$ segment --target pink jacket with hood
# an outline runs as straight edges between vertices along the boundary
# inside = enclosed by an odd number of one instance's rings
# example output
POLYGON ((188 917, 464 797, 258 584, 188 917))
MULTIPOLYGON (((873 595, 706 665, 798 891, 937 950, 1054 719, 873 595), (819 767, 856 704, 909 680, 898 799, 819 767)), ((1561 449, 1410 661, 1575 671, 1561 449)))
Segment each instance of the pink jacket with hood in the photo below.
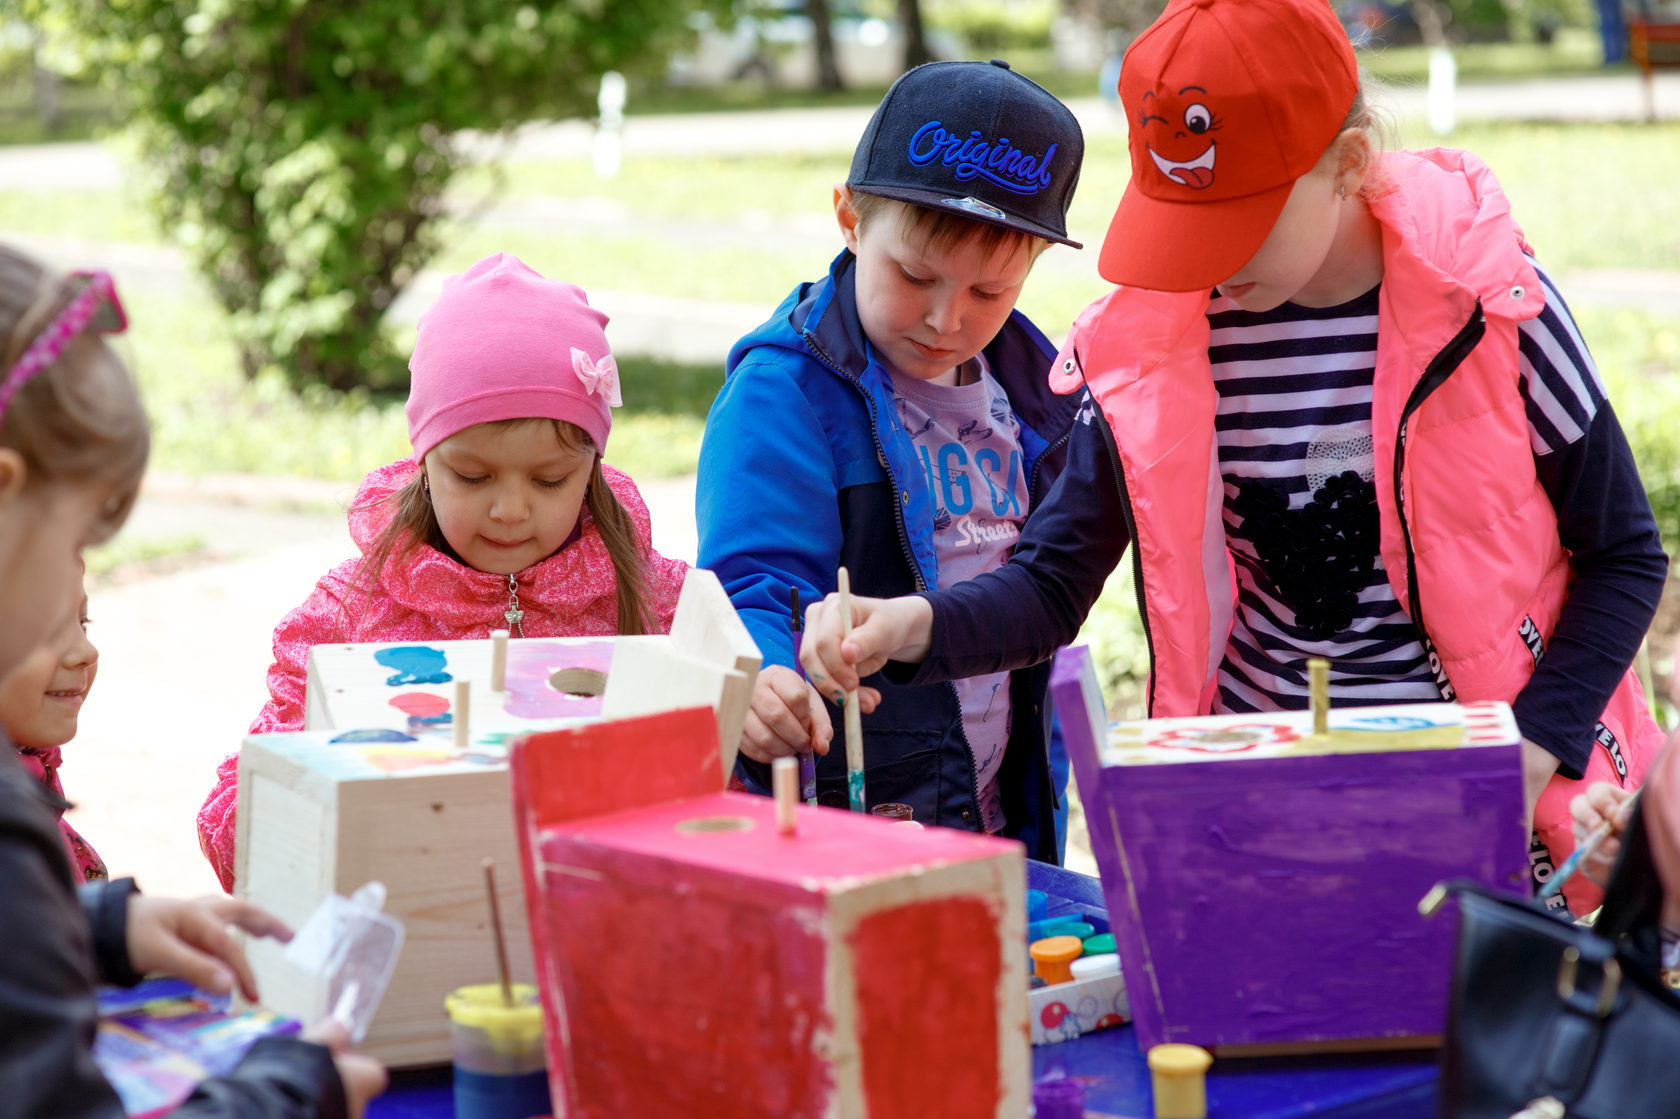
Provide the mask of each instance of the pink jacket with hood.
MULTIPOLYGON (((271 698, 250 727, 251 734, 302 730, 308 655, 311 645, 336 642, 434 641, 484 638, 505 625, 504 614, 509 606, 509 577, 476 571, 423 544, 402 560, 388 560, 370 593, 357 581, 362 559, 347 560, 326 574, 306 601, 282 620, 272 639, 275 660, 267 675, 271 698)), ((525 637, 608 636, 617 634, 617 581, 611 558, 586 506, 580 512, 581 535, 556 554, 515 576, 525 637)), ((668 632, 688 564, 659 555, 650 545, 650 514, 631 478, 603 463, 603 477, 633 520, 645 552, 649 621, 657 632, 668 632)), ((227 891, 233 888, 238 753, 218 766, 217 781, 197 816, 200 845, 227 891)), ((408 458, 368 474, 347 517, 352 537, 365 557, 389 523, 391 506, 381 500, 397 492, 419 467, 408 458)))
MULTIPOLYGON (((1468 152, 1442 150, 1386 154, 1380 166, 1389 181, 1369 202, 1382 227, 1384 261, 1372 417, 1381 555, 1396 597, 1417 625, 1447 698, 1512 701, 1527 682, 1555 626, 1572 577, 1552 504, 1537 478, 1518 378, 1517 324, 1541 311, 1544 297, 1505 197, 1491 171, 1468 152)), ((1053 370, 1052 386, 1066 393, 1088 386, 1112 428, 1132 509, 1140 591, 1152 653, 1149 712, 1156 718, 1209 712, 1233 619, 1235 575, 1225 541, 1205 293, 1162 293, 1121 287, 1083 312, 1053 370)), ((1547 849, 1530 857, 1561 862, 1573 848, 1568 802, 1585 782, 1609 780, 1635 788, 1663 739, 1631 671, 1611 698, 1584 781, 1555 776, 1536 807, 1535 828, 1547 849)), ((1564 891, 1573 912, 1594 908, 1598 890, 1578 875, 1564 891)))

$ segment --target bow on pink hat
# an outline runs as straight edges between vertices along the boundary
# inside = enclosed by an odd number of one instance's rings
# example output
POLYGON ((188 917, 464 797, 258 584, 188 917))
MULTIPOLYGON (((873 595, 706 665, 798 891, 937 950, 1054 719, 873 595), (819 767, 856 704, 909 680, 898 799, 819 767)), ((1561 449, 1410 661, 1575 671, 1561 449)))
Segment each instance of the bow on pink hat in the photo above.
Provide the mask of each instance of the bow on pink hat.
POLYGON ((446 279, 437 302, 422 315, 410 364, 411 386, 406 412, 416 462, 439 443, 473 424, 513 419, 549 418, 570 423, 584 431, 599 452, 604 452, 611 426, 611 408, 621 404, 617 367, 604 334, 607 316, 592 306, 578 286, 543 277, 514 256, 503 253, 480 260, 466 272, 446 279))
POLYGON ((611 408, 622 405, 616 362, 609 354, 596 364, 583 349, 572 348, 570 352, 574 372, 587 393, 600 395, 611 408))

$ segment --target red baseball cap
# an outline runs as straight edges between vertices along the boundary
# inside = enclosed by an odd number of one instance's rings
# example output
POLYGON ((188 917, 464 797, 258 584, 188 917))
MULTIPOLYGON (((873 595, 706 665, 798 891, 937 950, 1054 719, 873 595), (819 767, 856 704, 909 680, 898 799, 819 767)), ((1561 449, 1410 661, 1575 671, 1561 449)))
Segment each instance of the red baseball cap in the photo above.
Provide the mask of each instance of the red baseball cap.
POLYGON ((1360 86, 1351 44, 1326 0, 1171 0, 1163 14, 1127 49, 1118 88, 1127 115, 1132 174, 1102 247, 1098 271, 1110 282, 1164 291, 1207 290, 1240 271, 1266 239, 1298 178, 1311 170, 1340 131, 1360 86))

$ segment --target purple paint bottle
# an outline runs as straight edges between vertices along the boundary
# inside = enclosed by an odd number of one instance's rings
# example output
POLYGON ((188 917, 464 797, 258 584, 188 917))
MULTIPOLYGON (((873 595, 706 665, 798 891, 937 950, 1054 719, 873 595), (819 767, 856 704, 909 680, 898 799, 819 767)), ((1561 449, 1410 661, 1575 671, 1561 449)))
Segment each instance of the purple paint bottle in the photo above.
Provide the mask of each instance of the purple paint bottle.
POLYGON ((1082 1119, 1084 1112, 1084 1088, 1079 1082, 1070 1078, 1058 1077, 1039 1081, 1033 1085, 1033 1114, 1036 1119, 1082 1119))

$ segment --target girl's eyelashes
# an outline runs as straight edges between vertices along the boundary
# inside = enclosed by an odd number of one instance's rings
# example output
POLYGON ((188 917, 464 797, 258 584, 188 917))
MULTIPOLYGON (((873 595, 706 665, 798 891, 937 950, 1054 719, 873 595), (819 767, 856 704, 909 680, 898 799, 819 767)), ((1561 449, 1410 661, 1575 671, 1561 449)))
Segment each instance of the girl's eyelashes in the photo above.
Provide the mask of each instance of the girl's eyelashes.
POLYGON ((975 297, 983 301, 989 302, 998 300, 1002 296, 1002 292, 993 292, 977 288, 972 290, 975 297))
POLYGON ((934 281, 930 278, 925 278, 917 276, 901 266, 900 269, 901 275, 906 282, 918 287, 924 287, 929 285, 934 281))
MULTIPOLYGON (((571 481, 570 477, 564 477, 557 480, 535 478, 531 480, 538 486, 545 489, 559 489, 564 487, 571 481)), ((487 481, 489 476, 471 476, 463 474, 459 471, 452 470, 452 472, 459 481, 466 485, 475 485, 487 481)))

